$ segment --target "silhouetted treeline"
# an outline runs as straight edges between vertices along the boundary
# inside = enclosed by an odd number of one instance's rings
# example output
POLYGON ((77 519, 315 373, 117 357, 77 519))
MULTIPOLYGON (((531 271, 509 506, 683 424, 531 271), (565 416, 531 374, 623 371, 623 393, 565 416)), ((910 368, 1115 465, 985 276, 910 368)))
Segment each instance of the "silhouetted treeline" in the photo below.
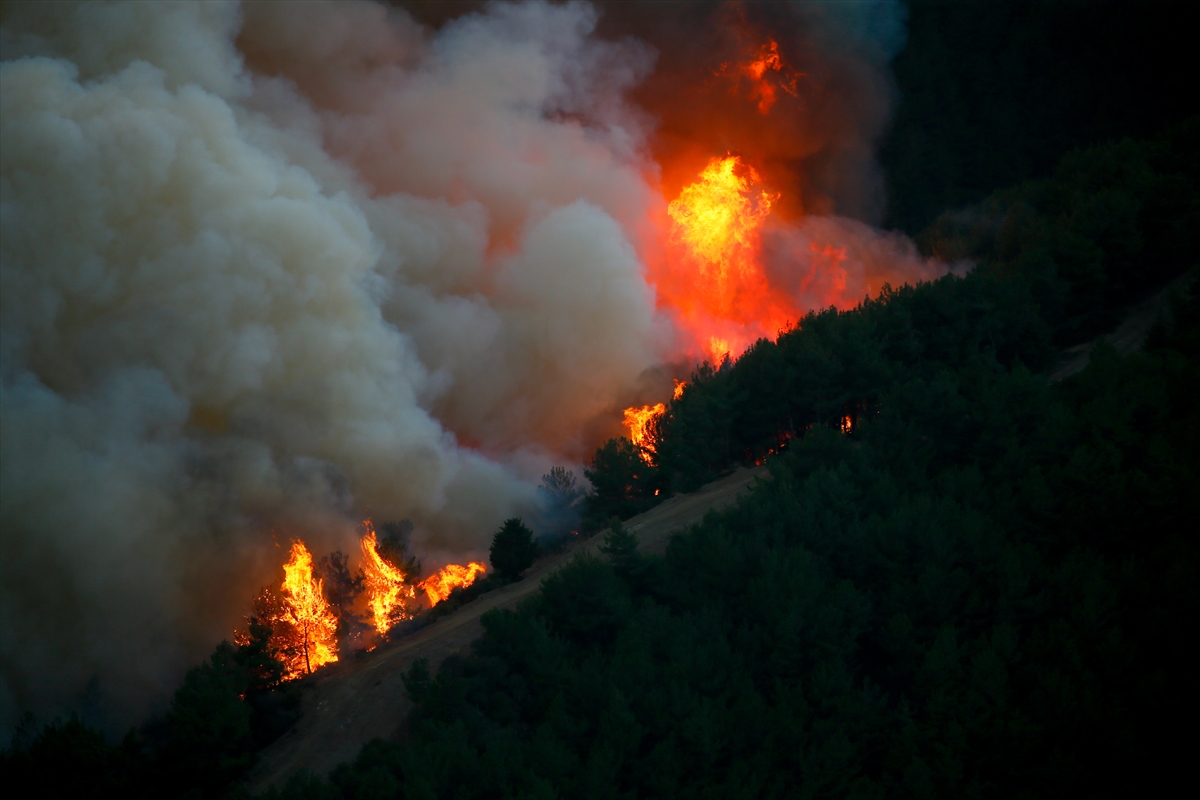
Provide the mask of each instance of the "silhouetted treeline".
POLYGON ((887 183, 888 225, 916 234, 944 210, 978 203, 999 187, 1047 176, 1068 150, 1123 137, 1148 138, 1200 111, 1192 74, 1193 4, 1174 0, 986 0, 908 0, 907 44, 893 62, 898 100, 881 153, 887 183))
POLYGON ((734 362, 719 369, 705 363, 695 372, 682 396, 670 402, 654 433, 655 467, 646 466, 630 443, 614 439, 597 451, 588 474, 595 490, 588 500, 593 527, 613 514, 625 517, 646 509, 672 491, 692 491, 738 463, 756 463, 814 427, 854 427, 881 407, 881 398, 913 382, 961 372, 983 362, 1038 371, 1048 367, 1064 345, 1083 342, 1114 325, 1122 308, 1194 263, 1200 242, 1200 118, 1149 142, 1123 141, 1068 154, 1052 177, 998 192, 978 207, 943 215, 921 235, 922 248, 948 262, 976 264, 966 277, 951 276, 916 287, 887 288, 852 311, 813 311, 776 341, 761 340, 734 362))
POLYGON ((517 611, 490 611, 472 655, 448 659, 435 677, 418 663, 405 681, 417 705, 404 743, 375 741, 327 781, 301 774, 276 796, 289 798, 682 797, 1053 797, 1119 793, 1152 797, 1186 776, 1191 742, 1177 727, 1196 712, 1189 633, 1196 617, 1197 542, 1191 527, 1200 510, 1200 301, 1176 308, 1174 327, 1156 329, 1146 352, 1126 357, 1100 344, 1085 372, 1054 386, 1014 358, 1004 362, 989 345, 952 360, 948 355, 891 384, 850 436, 819 425, 771 464, 771 478, 736 506, 675 537, 663 557, 640 555, 620 526, 607 539, 604 559, 580 558, 544 582, 542 591, 517 611))
POLYGON ((285 668, 269 651, 270 629, 253 620, 245 644, 236 646, 223 641, 204 664, 189 670, 173 698, 168 714, 128 733, 116 746, 77 718, 53 722, 35 732, 29 717, 9 748, 0 755, 0 766, 7 782, 25 792, 46 797, 207 798, 226 797, 254 763, 258 751, 288 729, 299 716, 299 693, 294 686, 280 683, 285 668))
POLYGON ((1198 546, 1190 524, 1200 510, 1200 291, 1174 310, 1174 323, 1154 329, 1144 352, 1125 357, 1101 342, 1084 372, 1055 385, 1043 375, 1062 345, 1107 324, 1120 306, 1195 260, 1196 175, 1182 131, 1158 143, 1119 143, 1070 156, 1053 179, 998 194, 969 218, 947 217, 926 235, 926 245, 979 261, 970 276, 889 291, 849 313, 816 312, 776 343, 761 342, 733 364, 702 367, 657 431, 655 470, 621 439, 602 447, 589 470, 601 512, 605 494, 626 511, 652 501, 655 486, 691 487, 735 463, 787 446, 751 497, 673 539, 664 557, 640 555, 620 525, 609 534, 602 559, 578 558, 517 611, 490 611, 472 655, 448 659, 435 677, 419 663, 405 681, 417 705, 404 744, 376 741, 327 779, 297 775, 281 797, 1047 797, 1118 792, 1156 795, 1183 778, 1190 742, 1176 730, 1197 711, 1188 632, 1197 615, 1198 546))
MULTIPOLYGON (((1052 386, 1042 374, 1063 344, 1090 338, 1128 301, 1195 261, 1198 180, 1194 124, 1153 143, 1116 143, 1071 155, 1051 178, 997 194, 970 213, 943 217, 921 240, 929 251, 978 261, 969 276, 892 290, 850 312, 815 312, 775 343, 761 341, 735 363, 701 368, 657 431, 655 469, 617 439, 592 462, 593 514, 634 509, 776 450, 768 480, 743 502, 674 538, 664 557, 640 555, 619 526, 608 536, 604 558, 574 561, 517 611, 490 612, 471 656, 450 658, 435 676, 419 663, 405 681, 417 705, 403 743, 375 741, 328 779, 300 775, 275 795, 290 798, 677 797, 1032 797, 1114 793, 1158 795, 1190 761, 1189 739, 1177 730, 1196 714, 1196 693, 1187 655, 1196 614, 1197 543, 1191 529, 1200 507, 1200 291, 1152 334, 1145 352, 1125 357, 1099 344, 1085 372, 1052 386)), ((188 673, 167 717, 114 745, 77 720, 26 731, 2 757, 6 779, 45 794, 232 797, 256 752, 295 718, 295 689, 282 687, 261 630, 241 646, 220 645, 209 661, 188 673)))

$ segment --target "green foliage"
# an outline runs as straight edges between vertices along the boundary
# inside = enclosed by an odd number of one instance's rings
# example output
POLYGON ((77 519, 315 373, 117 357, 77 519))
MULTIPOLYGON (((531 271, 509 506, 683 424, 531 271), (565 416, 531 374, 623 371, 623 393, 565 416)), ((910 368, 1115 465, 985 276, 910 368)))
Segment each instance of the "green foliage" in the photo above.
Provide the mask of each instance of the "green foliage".
MULTIPOLYGON (((246 691, 260 693, 265 692, 277 686, 282 682, 285 670, 282 662, 277 659, 271 649, 272 628, 264 624, 255 616, 250 616, 248 623, 246 639, 238 648, 237 659, 246 676, 247 683, 246 691)), ((217 647, 225 647, 223 643, 217 647)))
POLYGON ((415 703, 420 703, 427 696, 431 679, 427 659, 418 658, 413 663, 408 671, 402 677, 408 696, 415 703))
POLYGON ((587 515, 593 525, 614 516, 627 518, 647 509, 654 504, 657 490, 661 489, 658 470, 644 460, 642 451, 625 437, 608 439, 594 454, 591 465, 583 471, 594 489, 586 498, 587 515))
POLYGON ((271 630, 252 621, 248 643, 238 646, 222 641, 205 663, 188 671, 165 716, 150 722, 140 731, 131 731, 117 747, 108 744, 103 735, 78 719, 51 722, 35 735, 27 729, 2 756, 4 773, 15 785, 38 786, 46 796, 125 796, 211 798, 223 797, 254 763, 258 751, 288 728, 299 715, 299 699, 293 688, 277 686, 283 667, 264 649, 271 630))
MULTIPOLYGON (((403 743, 376 741, 326 779, 298 775, 278 794, 287 798, 687 797, 904 796, 1052 797, 1082 793, 1164 794, 1191 755, 1172 723, 1195 713, 1188 631, 1196 616, 1200 555, 1190 524, 1200 512, 1200 411, 1200 300, 1177 303, 1171 322, 1155 329, 1146 352, 1128 357, 1099 345, 1087 370, 1055 386, 984 335, 971 354, 955 339, 904 338, 906 321, 931 311, 913 304, 873 320, 913 368, 882 385, 876 408, 850 437, 819 423, 770 464, 771 474, 747 499, 673 538, 664 556, 639 554, 635 535, 615 523, 601 547, 603 559, 580 557, 568 564, 517 610, 490 610, 471 655, 448 657, 435 677, 419 662, 403 677, 416 705, 403 743), (929 363, 916 361, 913 351, 943 353, 929 363)), ((4 756, 6 776, 53 770, 128 794, 220 796, 245 768, 254 728, 232 694, 253 679, 249 646, 224 646, 184 681, 159 743, 110 746, 87 728, 56 725, 4 756)), ((812 330, 839 318, 814 316, 812 330)))
POLYGON ((101 734, 74 716, 65 722, 55 720, 35 734, 30 730, 32 719, 27 717, 12 748, 0 754, 0 767, 7 783, 14 788, 24 787, 46 797, 83 797, 129 792, 136 777, 127 769, 127 751, 133 747, 127 740, 126 747, 115 748, 109 745, 101 734))
POLYGON ((494 536, 489 553, 492 566, 500 577, 509 580, 517 580, 523 571, 532 565, 537 552, 537 546, 534 542, 532 532, 518 517, 506 520, 494 536))
POLYGON ((638 551, 638 538, 633 532, 625 528, 618 519, 614 518, 609 523, 609 529, 599 549, 619 576, 628 581, 636 580, 642 573, 645 563, 638 551))
POLYGON ((207 794, 230 783, 245 772, 252 763, 254 746, 251 730, 251 708, 240 699, 248 687, 247 675, 238 662, 236 648, 223 641, 206 663, 189 671, 175 694, 166 722, 171 735, 163 753, 176 780, 202 789, 207 794))
MULTIPOLYGON (((1200 511, 1200 406, 1200 301, 1191 299, 1154 332, 1148 352, 1125 358, 1101 345, 1087 370, 1056 387, 1015 359, 1004 362, 1000 341, 977 336, 972 354, 957 340, 917 339, 922 351, 943 353, 882 385, 876 412, 863 418, 852 437, 818 424, 770 464, 772 476, 743 501, 673 538, 664 557, 638 555, 635 537, 617 524, 605 539, 602 559, 580 557, 546 579, 540 592, 517 610, 489 611, 471 657, 451 657, 424 689, 404 746, 376 742, 328 784, 351 798, 375 785, 410 796, 468 798, 505 796, 770 797, 920 796, 1035 797, 1111 793, 1161 794, 1184 776, 1189 743, 1176 735, 1173 721, 1196 713, 1186 632, 1196 618, 1200 552, 1188 524, 1200 511)), ((889 335, 887 346, 913 359, 913 340, 889 335)), ((880 315, 875 330, 905 331, 896 319, 880 315)), ((931 311, 914 304, 904 309, 909 319, 931 311)))
MULTIPOLYGON (((655 430, 656 469, 648 471, 631 443, 612 439, 597 451, 587 475, 595 490, 588 500, 593 519, 627 518, 648 508, 656 488, 692 491, 739 463, 759 463, 816 429, 848 426, 853 430, 884 407, 884 397, 902 397, 913 380, 933 386, 987 363, 1038 370, 1048 367, 1060 346, 1073 344, 1113 325, 1119 311, 1130 301, 1182 271, 1200 247, 1200 167, 1192 154, 1200 150, 1200 117, 1150 142, 1125 141, 1070 153, 1062 161, 1053 178, 998 192, 978 208, 944 215, 922 236, 922 246, 948 262, 974 260, 975 268, 965 277, 948 276, 919 286, 883 287, 878 296, 849 311, 825 310, 810 313, 775 341, 759 340, 727 368, 699 367, 682 397, 671 402, 655 430)), ((956 422, 939 430, 942 437, 958 429, 956 422)))
POLYGON ((974 210, 943 214, 921 237, 923 247, 944 258, 970 258, 978 261, 983 271, 1023 280, 1061 341, 1071 343, 1111 325, 1114 311, 1134 296, 1164 282, 1188 264, 1200 243, 1196 232, 1200 223, 1200 172, 1188 154, 1200 147, 1200 118, 1193 118, 1154 141, 1138 142, 1125 140, 1067 154, 1051 177, 994 194, 974 210))

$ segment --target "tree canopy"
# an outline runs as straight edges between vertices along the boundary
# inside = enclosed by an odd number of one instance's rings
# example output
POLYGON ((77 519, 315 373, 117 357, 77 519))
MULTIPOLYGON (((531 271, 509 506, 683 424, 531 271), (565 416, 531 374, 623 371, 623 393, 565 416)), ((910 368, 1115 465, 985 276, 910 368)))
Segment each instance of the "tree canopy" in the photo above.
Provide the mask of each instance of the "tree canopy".
POLYGON ((500 529, 494 535, 489 553, 491 563, 497 574, 503 578, 514 581, 532 564, 537 552, 537 547, 533 539, 533 532, 518 518, 510 518, 504 522, 500 529))

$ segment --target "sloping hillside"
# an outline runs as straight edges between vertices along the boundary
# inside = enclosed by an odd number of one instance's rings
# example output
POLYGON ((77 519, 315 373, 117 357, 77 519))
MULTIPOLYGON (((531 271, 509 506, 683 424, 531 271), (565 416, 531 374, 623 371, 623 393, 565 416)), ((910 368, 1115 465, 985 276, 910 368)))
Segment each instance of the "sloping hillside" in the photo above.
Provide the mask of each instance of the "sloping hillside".
MULTIPOLYGON (((352 759, 369 739, 394 735, 411 707, 401 676, 417 658, 425 658, 434 671, 447 656, 466 647, 483 632, 479 619, 489 609, 511 606, 538 589, 543 578, 560 568, 578 553, 595 553, 604 537, 598 536, 578 544, 566 552, 540 561, 523 580, 485 595, 426 628, 361 657, 326 668, 303 685, 303 714, 294 727, 265 750, 248 783, 255 793, 285 782, 289 776, 304 768, 321 776, 338 764, 352 759)), ((753 485, 756 479, 766 477, 766 469, 742 468, 690 494, 675 496, 649 511, 627 521, 627 527, 638 535, 642 550, 653 553, 664 551, 671 533, 701 520, 707 511, 725 507, 753 485)))

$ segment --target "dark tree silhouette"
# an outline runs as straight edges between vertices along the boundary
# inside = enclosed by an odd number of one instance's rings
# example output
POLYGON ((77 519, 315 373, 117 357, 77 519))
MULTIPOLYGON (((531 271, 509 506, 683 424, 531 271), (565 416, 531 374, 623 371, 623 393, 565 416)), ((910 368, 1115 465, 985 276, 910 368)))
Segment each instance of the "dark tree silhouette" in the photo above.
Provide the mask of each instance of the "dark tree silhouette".
POLYGON ((521 518, 512 518, 507 520, 495 535, 490 550, 490 560, 493 567, 500 576, 509 580, 516 580, 532 563, 537 549, 532 537, 532 531, 522 523, 521 518))

